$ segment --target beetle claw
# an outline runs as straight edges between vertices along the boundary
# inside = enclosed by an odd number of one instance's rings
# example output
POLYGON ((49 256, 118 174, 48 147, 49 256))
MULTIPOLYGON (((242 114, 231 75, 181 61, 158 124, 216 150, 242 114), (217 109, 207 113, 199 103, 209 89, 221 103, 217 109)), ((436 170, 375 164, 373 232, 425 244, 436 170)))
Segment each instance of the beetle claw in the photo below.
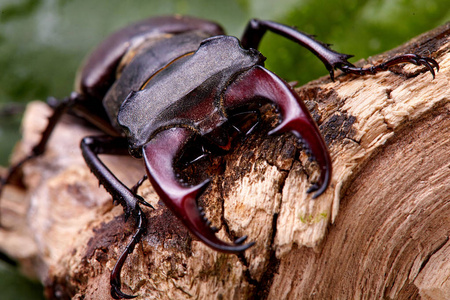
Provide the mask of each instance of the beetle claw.
POLYGON ((316 183, 314 184, 313 184, 308 188, 307 193, 311 193, 317 191, 319 189, 319 185, 316 183))
POLYGON ((137 225, 137 229, 133 236, 122 253, 114 266, 110 276, 111 296, 115 299, 131 299, 137 297, 130 295, 126 294, 121 291, 121 271, 127 258, 130 253, 132 253, 136 245, 140 240, 146 229, 147 220, 144 214, 138 205, 134 215, 135 215, 137 225))
POLYGON ((196 199, 203 191, 209 182, 209 180, 195 186, 187 186, 181 185, 177 179, 173 169, 173 163, 175 158, 188 139, 193 135, 189 129, 181 128, 173 128, 163 131, 158 134, 143 147, 143 155, 149 178, 156 191, 166 205, 184 224, 194 235, 207 245, 214 249, 222 252, 231 253, 241 252, 251 247, 254 243, 244 244, 241 243, 245 240, 239 239, 233 243, 228 243, 221 240, 215 235, 217 228, 211 226, 211 222, 205 218, 205 213, 202 207, 197 206, 196 199))
POLYGON ((259 66, 257 66, 243 74, 229 86, 224 97, 224 107, 231 108, 259 99, 267 99, 273 102, 281 115, 282 122, 274 129, 269 132, 269 135, 277 133, 291 132, 298 138, 310 157, 314 157, 319 166, 320 172, 320 176, 318 182, 311 187, 309 191, 317 191, 313 198, 316 198, 324 192, 328 186, 331 178, 332 167, 331 160, 327 147, 315 122, 312 118, 304 103, 290 86, 273 73, 259 66))
POLYGON ((239 238, 234 241, 235 244, 240 244, 244 243, 247 238, 247 235, 245 235, 239 238))
POLYGON ((138 201, 141 205, 142 204, 147 207, 149 207, 153 209, 155 208, 149 203, 143 199, 139 198, 138 197, 138 201))
MULTIPOLYGON (((411 63, 418 66, 425 66, 427 70, 431 73, 434 80, 435 76, 435 68, 437 73, 439 70, 439 65, 434 59, 427 57, 423 57, 416 54, 404 54, 395 57, 385 62, 365 68, 358 68, 347 62, 346 60, 336 64, 336 68, 341 69, 344 73, 348 73, 360 75, 373 74, 378 73, 376 72, 387 70, 391 66, 403 63, 411 63)), ((331 77, 332 81, 333 79, 332 75, 331 77)))
POLYGON ((138 297, 136 296, 130 295, 123 293, 120 289, 120 285, 119 287, 112 283, 111 286, 111 296, 115 299, 132 299, 138 297))

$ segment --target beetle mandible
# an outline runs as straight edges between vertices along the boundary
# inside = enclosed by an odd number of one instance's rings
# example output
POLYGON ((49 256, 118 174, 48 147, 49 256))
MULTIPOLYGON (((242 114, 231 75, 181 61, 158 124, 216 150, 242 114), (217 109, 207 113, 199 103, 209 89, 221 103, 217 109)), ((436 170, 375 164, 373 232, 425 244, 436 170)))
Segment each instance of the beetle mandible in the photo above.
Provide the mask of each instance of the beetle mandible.
POLYGON ((123 205, 125 217, 133 216, 137 224, 136 232, 117 262, 111 274, 111 294, 113 298, 133 298, 121 291, 120 271, 127 257, 131 253, 145 231, 146 219, 140 205, 150 206, 144 199, 117 179, 99 158, 100 154, 130 154, 137 158, 143 158, 147 175, 156 191, 165 204, 197 238, 212 248, 226 253, 239 253, 250 247, 253 243, 244 244, 246 237, 239 238, 232 243, 223 242, 215 235, 216 229, 210 227, 197 206, 196 200, 209 181, 191 187, 180 183, 174 171, 174 161, 190 139, 200 136, 206 147, 214 147, 226 150, 230 149, 230 119, 235 111, 253 112, 248 107, 258 104, 272 103, 277 109, 282 122, 268 134, 290 132, 302 139, 319 166, 320 174, 318 181, 312 184, 308 192, 315 192, 312 198, 320 196, 329 186, 332 169, 330 156, 323 138, 303 102, 288 84, 273 73, 264 68, 264 58, 257 48, 266 31, 271 31, 289 39, 308 49, 323 62, 333 81, 335 69, 358 75, 374 74, 399 63, 411 63, 425 66, 434 76, 439 67, 435 60, 413 54, 404 54, 368 68, 357 68, 346 60, 352 56, 333 51, 328 46, 293 28, 276 22, 253 19, 248 24, 240 41, 236 37, 226 36, 220 25, 206 20, 182 16, 168 16, 147 19, 116 32, 101 43, 88 58, 77 77, 76 91, 56 105, 40 141, 29 156, 10 168, 8 175, 2 179, 0 190, 23 163, 43 153, 47 142, 57 122, 64 113, 70 111, 86 119, 107 133, 107 137, 86 137, 81 142, 81 150, 87 165, 113 198, 114 202, 123 205))

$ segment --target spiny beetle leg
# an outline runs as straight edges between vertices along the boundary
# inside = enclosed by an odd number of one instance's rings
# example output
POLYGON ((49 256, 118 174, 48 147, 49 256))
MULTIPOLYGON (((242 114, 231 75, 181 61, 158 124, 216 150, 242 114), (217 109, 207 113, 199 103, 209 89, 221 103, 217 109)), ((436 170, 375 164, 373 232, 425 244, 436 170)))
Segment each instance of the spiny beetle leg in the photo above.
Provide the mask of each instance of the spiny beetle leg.
POLYGON ((310 51, 322 61, 329 72, 331 80, 334 80, 334 70, 339 69, 346 73, 350 73, 358 75, 374 74, 380 71, 387 70, 388 67, 402 63, 412 63, 419 66, 423 65, 429 70, 434 79, 435 75, 434 67, 438 72, 439 68, 438 63, 433 59, 413 54, 408 54, 400 55, 380 64, 366 68, 357 68, 347 60, 354 55, 343 54, 335 51, 329 48, 330 45, 318 41, 312 36, 299 31, 292 27, 271 21, 264 20, 253 19, 248 24, 241 39, 242 46, 247 49, 252 48, 257 49, 262 38, 267 30, 287 38, 297 43, 310 51))
POLYGON ((303 140, 318 164, 321 172, 318 182, 311 187, 308 192, 317 191, 312 198, 316 198, 324 192, 328 186, 331 178, 332 168, 331 159, 328 150, 317 126, 312 118, 303 102, 287 83, 271 72, 260 66, 257 66, 240 75, 235 81, 228 86, 226 91, 223 96, 223 104, 226 109, 231 109, 246 105, 258 100, 265 99, 273 103, 278 109, 281 115, 281 122, 276 128, 269 132, 269 134, 280 133, 290 131, 298 138, 303 140))
POLYGON ((101 136, 103 137, 87 137, 82 140, 81 145, 82 154, 86 162, 90 169, 100 182, 119 204, 123 205, 126 221, 131 214, 134 217, 138 228, 124 251, 118 260, 111 274, 110 283, 111 281, 111 296, 116 299, 120 299, 124 298, 128 299, 134 297, 123 293, 120 289, 121 284, 120 273, 124 263, 129 254, 133 252, 135 246, 140 240, 142 235, 145 231, 146 225, 146 220, 145 216, 141 210, 139 203, 147 204, 143 198, 135 194, 118 179, 117 179, 98 157, 99 153, 100 154, 128 155, 128 143, 125 138, 117 137, 101 136))
POLYGON ((191 232, 203 242, 210 247, 221 252, 232 253, 241 252, 249 248, 254 243, 241 244, 239 240, 233 244, 222 241, 215 234, 216 229, 210 227, 210 223, 204 216, 197 205, 196 200, 203 191, 209 181, 206 181, 195 186, 183 186, 176 178, 173 165, 176 157, 183 147, 194 133, 190 130, 186 128, 179 127, 168 129, 159 133, 143 147, 143 155, 145 162, 148 176, 154 188, 165 204, 185 225, 191 232))
POLYGON ((146 204, 145 200, 140 196, 135 194, 118 179, 111 172, 98 157, 99 154, 128 155, 128 143, 125 138, 117 137, 102 136, 100 137, 84 137, 80 146, 86 163, 92 172, 98 179, 101 185, 113 196, 113 200, 118 202, 123 206, 126 220, 132 213, 136 218, 136 214, 139 209, 138 204, 141 203, 146 204))
POLYGON ((405 63, 410 63, 414 64, 418 66, 425 66, 432 75, 434 80, 435 76, 434 68, 439 72, 439 65, 434 59, 426 57, 422 57, 418 55, 414 54, 404 54, 395 57, 385 62, 370 67, 364 68, 358 68, 350 64, 344 64, 337 67, 343 71, 343 72, 348 73, 360 75, 373 74, 377 73, 377 72, 386 70, 390 67, 398 64, 405 63))
POLYGON ((317 40, 311 35, 301 32, 294 28, 286 25, 271 21, 264 20, 252 19, 248 24, 241 39, 242 46, 247 49, 252 48, 257 49, 262 38, 268 30, 274 33, 287 38, 312 52, 317 57, 322 61, 329 72, 332 80, 334 80, 334 69, 339 66, 348 64, 351 65, 347 60, 354 56, 337 52, 329 48, 330 45, 321 42, 317 40))

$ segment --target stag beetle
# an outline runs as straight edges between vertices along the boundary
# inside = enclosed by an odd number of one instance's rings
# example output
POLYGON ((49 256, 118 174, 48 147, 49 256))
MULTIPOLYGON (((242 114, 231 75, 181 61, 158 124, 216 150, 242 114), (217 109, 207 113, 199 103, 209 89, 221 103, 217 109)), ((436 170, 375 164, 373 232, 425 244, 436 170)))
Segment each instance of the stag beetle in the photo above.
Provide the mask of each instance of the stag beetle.
POLYGON ((156 191, 165 204, 197 238, 212 248, 227 253, 239 253, 250 247, 253 243, 244 244, 245 236, 230 243, 222 241, 215 235, 216 229, 209 226, 196 202, 208 181, 192 186, 181 184, 174 171, 174 161, 191 138, 200 136, 205 146, 225 150, 230 150, 230 119, 236 111, 253 112, 250 108, 258 104, 271 103, 277 108, 282 122, 268 134, 290 132, 302 139, 319 166, 320 176, 307 192, 315 192, 312 198, 320 196, 329 186, 332 169, 330 156, 323 138, 303 102, 290 86, 276 75, 264 68, 264 56, 256 49, 267 30, 287 38, 308 49, 323 62, 333 81, 335 69, 357 75, 374 74, 398 63, 411 63, 424 66, 435 76, 434 68, 439 68, 435 60, 413 54, 400 55, 383 63, 366 68, 357 68, 346 60, 352 56, 333 51, 326 45, 295 29, 279 23, 254 19, 249 22, 240 41, 234 37, 226 35, 219 24, 191 17, 172 16, 147 19, 118 31, 109 37, 89 56, 77 77, 75 92, 55 106, 53 113, 39 143, 33 149, 33 153, 11 168, 7 177, 2 180, 2 184, 7 183, 12 174, 26 161, 43 153, 50 135, 61 116, 69 111, 82 117, 102 129, 109 136, 99 137, 86 137, 81 142, 82 155, 90 169, 113 198, 115 203, 123 205, 125 217, 133 216, 137 224, 136 232, 115 265, 111 275, 111 295, 115 298, 133 298, 121 291, 120 271, 125 261, 145 231, 146 219, 140 205, 150 206, 135 190, 127 187, 112 174, 99 158, 100 154, 124 155, 129 153, 136 158, 143 158, 148 178, 156 191))

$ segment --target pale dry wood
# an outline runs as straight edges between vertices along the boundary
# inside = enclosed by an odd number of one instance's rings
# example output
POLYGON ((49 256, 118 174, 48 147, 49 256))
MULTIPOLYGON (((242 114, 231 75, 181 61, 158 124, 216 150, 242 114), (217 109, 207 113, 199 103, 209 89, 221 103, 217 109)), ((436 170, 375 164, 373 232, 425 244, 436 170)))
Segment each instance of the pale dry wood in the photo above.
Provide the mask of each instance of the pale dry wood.
MULTIPOLYGON (((219 236, 226 239, 247 235, 256 245, 240 256, 217 253, 191 238, 186 230, 159 201, 148 181, 138 190, 156 209, 146 211, 149 221, 147 234, 130 257, 123 270, 124 291, 155 299, 246 299, 256 297, 274 299, 374 299, 378 298, 409 299, 413 298, 450 299, 450 244, 448 240, 450 224, 450 73, 449 28, 448 24, 374 60, 379 62, 384 57, 412 51, 435 58, 442 67, 435 80, 422 68, 408 65, 372 76, 339 76, 335 82, 322 78, 298 90, 318 121, 330 147, 334 170, 331 186, 323 196, 313 201, 306 191, 315 175, 315 168, 290 135, 267 137, 267 131, 276 120, 274 113, 268 110, 259 132, 236 143, 236 147, 221 159, 213 160, 212 166, 222 166, 222 173, 212 173, 213 182, 200 200, 214 226, 220 228, 219 236)), ((132 222, 124 223, 121 207, 114 207, 109 196, 84 164, 78 145, 83 136, 102 134, 68 116, 57 128, 45 155, 23 167, 25 190, 12 186, 6 187, 1 204, 3 221, 10 231, 0 230, 1 248, 22 262, 27 273, 36 273, 46 286, 46 293, 50 298, 109 299, 109 273, 134 230, 132 222)), ((35 102, 28 107, 24 123, 24 139, 16 149, 13 160, 24 156, 38 139, 50 111, 43 103, 35 102)), ((127 157, 105 157, 105 163, 130 187, 144 174, 143 162, 127 157)), ((205 173, 201 167, 187 171, 191 178, 205 173)))

